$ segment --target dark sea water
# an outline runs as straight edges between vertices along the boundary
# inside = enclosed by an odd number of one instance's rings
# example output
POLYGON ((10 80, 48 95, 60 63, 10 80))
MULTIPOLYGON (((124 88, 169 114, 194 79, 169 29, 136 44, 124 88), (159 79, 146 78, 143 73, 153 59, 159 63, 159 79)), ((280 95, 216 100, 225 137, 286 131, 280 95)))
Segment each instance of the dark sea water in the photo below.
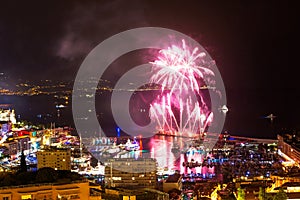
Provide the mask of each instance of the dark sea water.
MULTIPOLYGON (((56 126, 69 126, 74 127, 71 104, 71 98, 68 102, 65 107, 58 110, 55 105, 62 103, 58 99, 53 96, 49 95, 25 96, 10 96, 0 95, 0 104, 11 104, 11 108, 15 109, 16 115, 18 121, 23 120, 29 121, 34 123, 47 124, 55 122, 56 126)), ((239 110, 238 104, 237 107, 231 107, 227 115, 224 130, 228 131, 232 135, 245 136, 263 138, 276 138, 276 134, 279 129, 276 122, 282 120, 279 118, 274 120, 274 124, 271 124, 268 119, 264 119, 260 112, 256 112, 253 108, 253 111, 239 110)), ((98 120, 105 133, 108 133, 108 136, 114 136, 116 133, 116 125, 112 116, 110 108, 110 98, 109 99, 110 94, 105 94, 101 96, 97 96, 96 101, 96 110, 99 117, 98 120)), ((136 118, 143 118, 143 116, 137 116, 136 118)), ((121 136, 126 134, 121 132, 121 136)))
POLYGON ((0 95, 0 104, 10 104, 10 108, 15 110, 17 121, 25 120, 34 123, 38 123, 45 124, 55 122, 59 124, 64 125, 72 124, 72 115, 70 106, 60 109, 59 112, 56 108, 56 105, 60 103, 57 99, 52 96, 47 95, 27 96, 8 96, 0 95), (60 114, 58 118, 58 111, 60 114))

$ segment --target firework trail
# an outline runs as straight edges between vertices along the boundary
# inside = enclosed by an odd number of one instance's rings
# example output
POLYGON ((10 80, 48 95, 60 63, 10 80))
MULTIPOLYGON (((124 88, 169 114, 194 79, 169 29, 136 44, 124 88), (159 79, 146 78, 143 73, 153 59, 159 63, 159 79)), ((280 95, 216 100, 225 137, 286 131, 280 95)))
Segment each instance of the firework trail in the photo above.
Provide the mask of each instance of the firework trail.
POLYGON ((151 63, 153 66, 153 74, 150 82, 161 85, 161 92, 150 106, 150 118, 156 121, 159 126, 158 128, 166 133, 169 132, 176 135, 190 135, 197 133, 202 133, 208 125, 212 122, 213 114, 209 109, 200 91, 206 76, 212 76, 214 75, 213 71, 208 68, 204 58, 205 58, 206 54, 205 52, 199 52, 198 47, 191 50, 186 45, 184 39, 181 46, 172 45, 170 48, 160 50, 157 60, 151 63))

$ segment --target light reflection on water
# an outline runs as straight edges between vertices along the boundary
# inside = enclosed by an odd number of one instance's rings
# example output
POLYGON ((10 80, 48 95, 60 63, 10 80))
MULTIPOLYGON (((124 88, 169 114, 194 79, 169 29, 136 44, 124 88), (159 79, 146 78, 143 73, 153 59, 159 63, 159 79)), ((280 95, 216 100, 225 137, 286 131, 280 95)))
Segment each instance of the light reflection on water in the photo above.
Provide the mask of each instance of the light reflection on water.
POLYGON ((166 168, 180 171, 181 174, 187 174, 194 173, 207 174, 214 173, 215 171, 214 167, 205 167, 207 166, 191 168, 183 166, 183 162, 190 162, 193 158, 194 162, 202 163, 205 157, 203 153, 195 152, 190 154, 186 154, 178 152, 174 153, 172 151, 172 147, 174 143, 178 144, 182 150, 186 141, 185 138, 165 136, 155 136, 148 139, 143 139, 143 145, 144 151, 132 151, 125 154, 120 157, 123 158, 134 158, 136 159, 141 157, 146 158, 155 158, 157 161, 158 167, 162 168, 166 168))

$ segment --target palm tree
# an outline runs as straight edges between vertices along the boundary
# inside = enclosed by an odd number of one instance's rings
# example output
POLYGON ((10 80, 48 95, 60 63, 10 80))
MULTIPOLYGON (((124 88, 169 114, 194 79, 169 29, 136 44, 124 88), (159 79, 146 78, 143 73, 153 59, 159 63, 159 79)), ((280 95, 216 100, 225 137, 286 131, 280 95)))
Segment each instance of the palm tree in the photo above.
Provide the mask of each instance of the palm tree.
POLYGON ((245 200, 245 193, 244 189, 241 189, 240 187, 236 190, 238 190, 238 195, 237 200, 245 200))
POLYGON ((287 195, 284 191, 283 188, 280 188, 278 192, 274 197, 273 200, 287 200, 288 199, 287 195))

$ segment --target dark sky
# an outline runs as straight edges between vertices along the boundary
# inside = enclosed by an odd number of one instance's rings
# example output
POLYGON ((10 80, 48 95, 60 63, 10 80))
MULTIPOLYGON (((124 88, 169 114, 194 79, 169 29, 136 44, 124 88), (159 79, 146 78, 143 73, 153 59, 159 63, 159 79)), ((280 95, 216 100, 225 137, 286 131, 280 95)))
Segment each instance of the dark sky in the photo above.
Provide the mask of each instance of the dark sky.
POLYGON ((300 97, 298 75, 295 70, 296 66, 296 56, 292 47, 294 42, 293 33, 296 28, 296 15, 293 11, 289 1, 174 1, 132 0, 134 1, 113 0, 109 1, 11 1, 0 2, 0 71, 5 73, 12 77, 35 80, 42 79, 63 79, 70 80, 74 79, 78 68, 85 57, 98 43, 115 34, 128 29, 144 26, 154 26, 174 29, 190 36, 204 46, 216 62, 225 84, 229 110, 226 122, 225 129, 234 134, 264 136, 273 137, 269 120, 261 118, 273 112, 277 117, 273 123, 276 130, 284 127, 293 128, 300 128, 300 109, 298 103, 300 97))

